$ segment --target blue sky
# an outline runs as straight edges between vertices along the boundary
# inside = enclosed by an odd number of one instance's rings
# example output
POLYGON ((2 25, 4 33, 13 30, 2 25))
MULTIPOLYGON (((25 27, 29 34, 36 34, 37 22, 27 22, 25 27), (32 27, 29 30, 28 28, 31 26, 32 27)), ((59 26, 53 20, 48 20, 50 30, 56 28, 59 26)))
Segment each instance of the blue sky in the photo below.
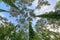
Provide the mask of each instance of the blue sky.
MULTIPOLYGON (((43 14, 41 13, 47 12, 53 10, 53 9, 56 4, 57 0, 48 0, 51 5, 49 6, 41 6, 43 7, 39 10, 37 9, 36 8, 35 13, 38 13, 35 15, 43 14)), ((13 21, 11 22, 15 24, 18 22, 14 21, 16 18, 12 17, 8 17, 11 15, 8 13, 4 12, 0 12, 0 16, 1 14, 4 18, 5 16, 9 21, 13 21)), ((2 2, 1 4, 0 2, 0 9, 2 9, 9 10, 10 8, 11 7, 6 7, 7 5, 2 2)), ((35 0, 33 4, 30 8, 35 8, 37 5, 37 0, 35 0)), ((34 23, 33 22, 33 24, 34 24, 34 23)))
MULTIPOLYGON (((8 17, 11 15, 9 13, 5 12, 0 12, 0 15, 7 18, 10 23, 10 21, 15 24, 18 22, 15 21, 13 21, 17 19, 13 17, 8 17)), ((2 2, 1 4, 0 2, 0 9, 9 10, 10 8, 10 7, 6 5, 6 4, 2 2)))

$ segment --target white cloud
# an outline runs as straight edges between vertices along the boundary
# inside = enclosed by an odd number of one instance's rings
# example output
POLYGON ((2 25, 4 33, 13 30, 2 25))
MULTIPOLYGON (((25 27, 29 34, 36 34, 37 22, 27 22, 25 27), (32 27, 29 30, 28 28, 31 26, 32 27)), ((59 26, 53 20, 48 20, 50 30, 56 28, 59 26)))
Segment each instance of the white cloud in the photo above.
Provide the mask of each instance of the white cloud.
POLYGON ((37 15, 42 14, 46 12, 48 12, 54 9, 50 6, 42 6, 40 10, 37 9, 33 12, 37 15))
POLYGON ((59 1, 60 1, 60 0, 56 0, 59 1))
POLYGON ((4 15, 0 13, 0 16, 4 17, 4 15))
POLYGON ((54 8, 55 6, 57 1, 55 0, 56 1, 52 0, 48 0, 48 2, 52 5, 46 6, 40 6, 43 7, 39 10, 37 9, 33 12, 37 15, 42 14, 46 12, 52 11, 53 10, 54 12, 54 8))

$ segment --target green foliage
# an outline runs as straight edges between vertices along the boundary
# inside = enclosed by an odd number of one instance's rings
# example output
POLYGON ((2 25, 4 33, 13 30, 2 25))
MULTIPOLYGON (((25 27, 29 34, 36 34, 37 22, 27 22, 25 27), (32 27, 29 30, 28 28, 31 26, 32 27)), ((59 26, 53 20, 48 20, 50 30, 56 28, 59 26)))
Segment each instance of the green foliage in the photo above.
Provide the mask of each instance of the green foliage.
MULTIPOLYGON (((16 30, 17 26, 16 28, 13 24, 9 26, 7 26, 3 27, 5 26, 0 26, 0 40, 27 40, 29 38, 26 38, 26 31, 25 33, 22 29, 21 32, 19 29, 17 33, 16 30)), ((7 23, 7 25, 8 25, 8 24, 7 23)))
POLYGON ((35 0, 20 0, 19 3, 22 4, 28 4, 30 6, 33 4, 31 3, 35 0))
POLYGON ((32 27, 31 22, 29 22, 29 40, 41 40, 41 38, 37 35, 39 34, 35 32, 32 27))
POLYGON ((6 10, 0 9, 0 12, 9 12, 6 10))
POLYGON ((10 0, 2 0, 3 2, 14 8, 18 10, 21 10, 10 0))
MULTIPOLYGON (((48 18, 48 19, 60 19, 60 10, 58 10, 54 12, 50 12, 48 14, 39 15, 37 16, 34 14, 34 10, 32 10, 26 7, 27 6, 31 4, 32 5, 32 3, 34 0, 18 0, 18 3, 16 3, 17 4, 17 6, 15 5, 16 0, 1 0, 8 5, 11 6, 11 8, 12 10, 8 11, 0 9, 0 12, 10 12, 12 14, 12 16, 17 16, 18 17, 18 15, 20 15, 20 19, 18 19, 18 23, 19 25, 15 26, 11 22, 8 22, 5 20, 5 18, 1 18, 1 21, 5 24, 2 24, 0 25, 0 40, 28 40, 29 39, 29 40, 60 40, 60 36, 59 37, 56 36, 57 35, 57 33, 54 32, 52 32, 46 29, 43 29, 43 24, 42 27, 39 29, 37 28, 38 26, 36 27, 36 31, 38 30, 38 31, 40 31, 40 32, 35 32, 34 29, 33 30, 32 23, 30 21, 32 21, 33 18, 40 17, 40 18, 48 18), (54 35, 55 36, 54 39, 53 38, 52 39, 50 35, 54 35), (29 25, 28 28, 26 28, 27 25, 26 26, 27 22, 29 22, 28 26, 29 25), (24 30, 24 28, 28 29, 28 31, 24 30), (29 20, 25 23, 26 19, 29 20), (2 21, 2 20, 5 20, 5 21, 2 21), (20 24, 22 24, 21 26, 20 24), (28 4, 28 5, 25 4, 28 4), (19 9, 19 8, 21 8, 19 9), (22 9, 20 10, 20 9, 22 9), (20 13, 22 13, 20 14, 20 13), (19 6, 18 6, 19 5, 19 6), (29 15, 29 16, 28 15, 29 15), (23 29, 22 29, 23 28, 23 29), (29 29, 28 28, 29 28, 29 29)), ((48 4, 49 6, 48 1, 45 1, 43 0, 43 1, 40 0, 38 1, 38 5, 37 8, 41 7, 42 5, 45 5, 48 4)), ((39 24, 40 25, 40 24, 39 24)), ((40 26, 39 26, 40 27, 40 26)), ((59 35, 59 34, 58 34, 59 35)))
POLYGON ((50 19, 60 19, 60 10, 58 10, 54 12, 53 11, 46 14, 47 13, 40 15, 36 16, 36 17, 40 17, 50 19))
POLYGON ((47 5, 51 5, 47 2, 49 1, 43 0, 38 0, 38 6, 35 8, 40 9, 42 7, 40 6, 47 5))
POLYGON ((56 3, 55 10, 60 10, 60 0, 56 3))
POLYGON ((3 1, 1 0, 0 0, 1 3, 3 1))

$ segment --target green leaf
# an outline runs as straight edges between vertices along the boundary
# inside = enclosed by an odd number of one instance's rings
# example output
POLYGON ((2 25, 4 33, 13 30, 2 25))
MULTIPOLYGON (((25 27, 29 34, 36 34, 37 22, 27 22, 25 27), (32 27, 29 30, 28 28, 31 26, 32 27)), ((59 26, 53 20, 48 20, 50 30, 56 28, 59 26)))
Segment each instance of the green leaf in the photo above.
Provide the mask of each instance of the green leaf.
POLYGON ((17 1, 15 0, 10 0, 14 3, 17 1))
POLYGON ((0 12, 9 12, 6 10, 0 9, 0 12))
POLYGON ((0 0, 1 3, 3 1, 1 0, 0 0))
POLYGON ((60 10, 58 10, 54 12, 49 12, 48 14, 44 14, 36 16, 37 17, 45 18, 52 19, 60 19, 60 10))
POLYGON ((21 10, 10 0, 2 0, 3 2, 14 8, 18 10, 21 10))

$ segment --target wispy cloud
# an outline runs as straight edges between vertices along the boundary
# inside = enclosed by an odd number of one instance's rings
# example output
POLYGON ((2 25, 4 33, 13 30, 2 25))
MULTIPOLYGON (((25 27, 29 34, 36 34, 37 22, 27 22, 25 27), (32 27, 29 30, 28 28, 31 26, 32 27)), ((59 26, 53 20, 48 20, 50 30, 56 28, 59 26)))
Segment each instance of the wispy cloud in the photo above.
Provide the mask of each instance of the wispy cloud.
POLYGON ((49 0, 47 1, 51 4, 48 6, 41 6, 41 9, 38 10, 37 8, 34 12, 36 15, 42 14, 46 12, 48 12, 54 10, 54 8, 56 4, 57 0, 49 0))

